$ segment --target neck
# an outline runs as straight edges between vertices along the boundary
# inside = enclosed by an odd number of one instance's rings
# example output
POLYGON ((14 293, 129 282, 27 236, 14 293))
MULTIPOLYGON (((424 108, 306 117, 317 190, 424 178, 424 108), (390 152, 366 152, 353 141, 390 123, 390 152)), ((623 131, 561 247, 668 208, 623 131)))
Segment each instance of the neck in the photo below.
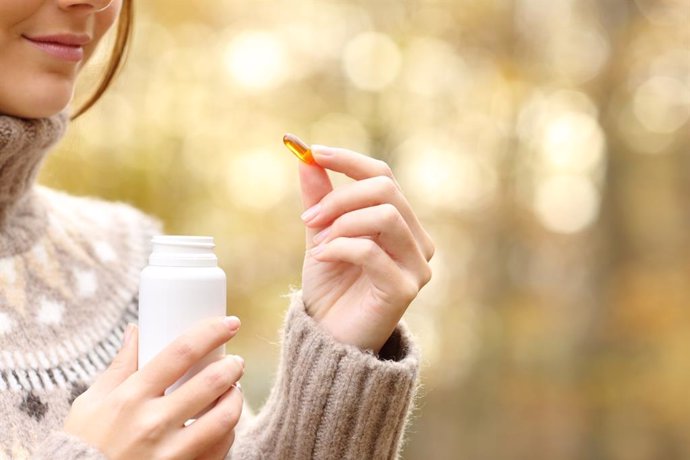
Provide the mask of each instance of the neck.
POLYGON ((63 112, 48 118, 36 119, 24 119, 0 114, 0 230, 9 226, 14 215, 25 206, 29 193, 32 188, 38 171, 49 148, 61 138, 67 123, 67 117, 63 112))

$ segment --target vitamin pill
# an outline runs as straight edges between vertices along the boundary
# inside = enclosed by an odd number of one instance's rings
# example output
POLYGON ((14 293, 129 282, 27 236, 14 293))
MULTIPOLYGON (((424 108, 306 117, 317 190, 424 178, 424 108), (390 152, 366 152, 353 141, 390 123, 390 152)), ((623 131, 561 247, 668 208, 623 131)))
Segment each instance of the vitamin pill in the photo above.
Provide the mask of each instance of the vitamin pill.
POLYGON ((315 164, 312 154, 311 150, 308 145, 303 142, 300 138, 292 134, 285 134, 283 138, 283 142, 288 149, 303 162, 309 164, 315 164))

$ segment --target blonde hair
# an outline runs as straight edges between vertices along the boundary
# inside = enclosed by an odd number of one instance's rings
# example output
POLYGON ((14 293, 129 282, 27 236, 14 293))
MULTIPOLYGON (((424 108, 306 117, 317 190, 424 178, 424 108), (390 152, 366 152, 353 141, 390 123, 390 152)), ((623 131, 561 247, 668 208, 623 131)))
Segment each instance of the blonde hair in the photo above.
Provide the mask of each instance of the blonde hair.
POLYGON ((112 82, 124 63, 130 40, 132 35, 134 16, 132 0, 123 0, 117 26, 117 30, 112 52, 104 73, 95 91, 79 108, 71 117, 72 120, 76 119, 88 110, 100 99, 112 82))

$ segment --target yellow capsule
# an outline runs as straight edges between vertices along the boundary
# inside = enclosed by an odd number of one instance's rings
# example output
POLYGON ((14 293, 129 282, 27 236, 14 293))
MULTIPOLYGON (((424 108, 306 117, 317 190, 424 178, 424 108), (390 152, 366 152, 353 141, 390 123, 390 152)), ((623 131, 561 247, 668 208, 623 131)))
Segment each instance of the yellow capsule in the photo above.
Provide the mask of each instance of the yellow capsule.
POLYGON ((312 154, 311 150, 308 145, 303 142, 300 138, 292 134, 284 134, 283 142, 288 149, 303 162, 309 164, 315 164, 312 154))

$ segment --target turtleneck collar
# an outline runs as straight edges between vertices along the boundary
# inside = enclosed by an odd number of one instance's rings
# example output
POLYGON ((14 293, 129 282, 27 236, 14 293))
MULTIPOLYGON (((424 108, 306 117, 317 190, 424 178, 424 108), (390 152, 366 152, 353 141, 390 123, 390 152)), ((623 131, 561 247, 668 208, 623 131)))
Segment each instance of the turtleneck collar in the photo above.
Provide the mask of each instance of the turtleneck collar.
POLYGON ((0 234, 11 226, 13 217, 18 214, 22 214, 22 208, 28 205, 27 198, 32 187, 41 164, 49 149, 63 136, 67 123, 67 114, 63 112, 50 117, 38 119, 26 119, 0 114, 0 234))

